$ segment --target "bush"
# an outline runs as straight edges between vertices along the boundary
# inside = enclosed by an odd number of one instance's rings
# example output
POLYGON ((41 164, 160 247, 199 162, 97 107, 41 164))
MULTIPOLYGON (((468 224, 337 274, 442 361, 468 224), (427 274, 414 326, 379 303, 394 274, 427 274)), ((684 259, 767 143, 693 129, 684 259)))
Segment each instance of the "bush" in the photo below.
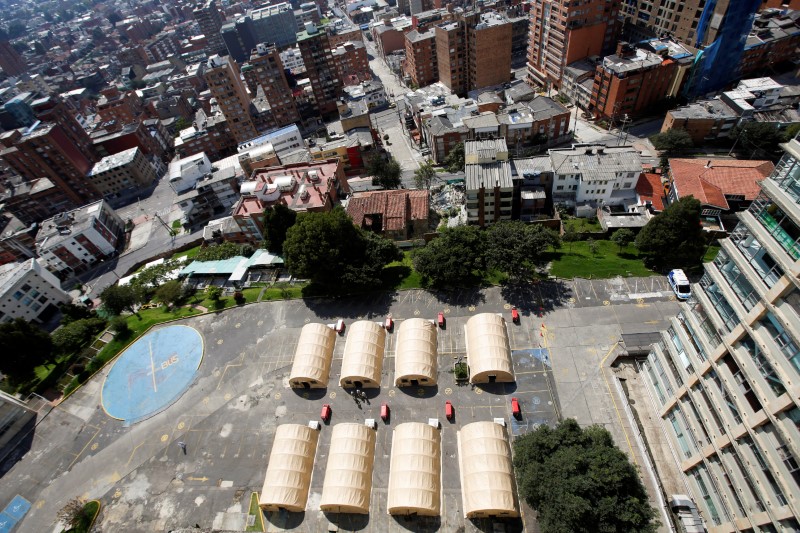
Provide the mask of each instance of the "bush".
POLYGON ((463 362, 457 362, 454 367, 454 371, 456 379, 467 379, 469 376, 469 372, 467 363, 463 362))
POLYGON ((115 316, 110 320, 109 324, 109 328, 115 332, 115 338, 124 338, 128 336, 130 332, 130 329, 128 324, 127 319, 121 316, 115 316))

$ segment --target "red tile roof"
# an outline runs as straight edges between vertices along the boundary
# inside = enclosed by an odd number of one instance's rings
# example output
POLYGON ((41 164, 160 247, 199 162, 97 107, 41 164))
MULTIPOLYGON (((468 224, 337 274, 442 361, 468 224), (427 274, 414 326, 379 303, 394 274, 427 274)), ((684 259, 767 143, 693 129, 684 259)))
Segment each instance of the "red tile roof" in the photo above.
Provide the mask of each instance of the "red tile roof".
POLYGON ((398 231, 404 229, 410 221, 428 219, 429 197, 426 191, 389 190, 391 191, 369 191, 354 194, 348 201, 347 212, 357 226, 363 227, 371 222, 371 215, 381 214, 383 222, 383 231, 398 231))
POLYGON ((664 188, 662 183, 660 174, 652 173, 641 173, 636 186, 636 191, 641 201, 651 203, 655 211, 663 211, 665 206, 664 188))
POLYGON ((672 183, 679 197, 694 196, 704 205, 713 206, 728 210, 729 206, 725 198, 726 195, 742 195, 747 200, 752 200, 761 192, 758 182, 768 177, 775 167, 770 161, 757 160, 751 161, 746 160, 694 159, 670 159, 669 164, 672 183))

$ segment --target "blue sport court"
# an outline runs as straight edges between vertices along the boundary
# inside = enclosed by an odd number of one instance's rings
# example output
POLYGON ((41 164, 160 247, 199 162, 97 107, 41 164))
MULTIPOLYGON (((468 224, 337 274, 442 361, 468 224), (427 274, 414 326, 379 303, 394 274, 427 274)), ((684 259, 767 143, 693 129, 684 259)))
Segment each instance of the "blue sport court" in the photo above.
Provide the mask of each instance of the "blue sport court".
POLYGON ((188 326, 172 325, 150 332, 135 342, 120 355, 105 380, 102 391, 102 404, 108 415, 131 424, 153 416, 178 400, 191 383, 202 360, 204 348, 202 337, 198 331, 188 326))

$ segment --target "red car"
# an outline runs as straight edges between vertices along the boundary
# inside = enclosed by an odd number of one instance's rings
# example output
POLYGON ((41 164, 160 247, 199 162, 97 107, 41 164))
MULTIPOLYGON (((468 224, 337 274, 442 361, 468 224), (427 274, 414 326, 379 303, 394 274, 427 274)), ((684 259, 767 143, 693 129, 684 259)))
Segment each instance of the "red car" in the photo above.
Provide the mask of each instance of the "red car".
POLYGON ((512 321, 513 323, 518 324, 520 323, 520 316, 518 311, 516 307, 512 307, 511 311, 512 321))
POLYGON ((330 405, 328 404, 323 404, 321 411, 321 418, 324 422, 328 422, 330 419, 332 411, 330 405))
POLYGON ((344 333, 346 327, 345 323, 343 319, 339 319, 336 323, 334 328, 337 333, 341 335, 344 333))
POLYGON ((450 401, 446 401, 445 406, 445 410, 446 418, 451 421, 454 415, 454 409, 452 404, 450 401))
POLYGON ((391 332, 393 328, 393 320, 390 314, 385 320, 384 325, 384 327, 387 332, 391 332))
POLYGON ((521 416, 521 412, 519 402, 517 398, 516 397, 512 397, 511 402, 512 409, 512 413, 515 418, 520 418, 521 416))
POLYGON ((443 312, 439 312, 437 316, 437 323, 440 328, 444 328, 446 323, 445 319, 444 314, 443 312))
POLYGON ((387 422, 389 417, 390 413, 390 412, 388 404, 384 402, 381 406, 380 416, 383 421, 387 422))

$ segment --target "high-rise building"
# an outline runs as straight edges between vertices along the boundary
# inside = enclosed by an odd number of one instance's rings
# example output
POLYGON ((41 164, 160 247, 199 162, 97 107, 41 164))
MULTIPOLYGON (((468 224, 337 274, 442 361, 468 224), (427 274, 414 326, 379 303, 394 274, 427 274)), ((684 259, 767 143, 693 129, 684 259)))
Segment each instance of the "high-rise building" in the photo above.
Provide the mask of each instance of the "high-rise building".
POLYGON ((285 2, 253 10, 249 13, 250 21, 250 30, 256 43, 271 43, 282 49, 294 45, 297 40, 298 27, 294 12, 289 3, 285 2))
POLYGON ((333 59, 329 38, 325 30, 321 30, 311 23, 306 23, 304 31, 297 34, 298 45, 306 68, 306 72, 311 84, 318 111, 322 116, 330 115, 337 112, 337 101, 341 94, 343 85, 342 80, 338 78, 336 65, 333 59))
POLYGON ((198 4, 193 11, 193 15, 207 41, 206 51, 208 56, 215 54, 224 54, 226 50, 221 33, 221 28, 224 22, 224 18, 217 8, 216 0, 206 0, 205 4, 198 4))
POLYGON ((16 49, 6 40, 0 40, 0 68, 9 76, 18 76, 27 71, 27 65, 25 61, 16 49))
POLYGON ((271 108, 276 124, 281 127, 294 123, 301 120, 286 78, 283 65, 278 50, 274 45, 270 46, 260 42, 253 51, 248 62, 241 69, 251 94, 256 94, 258 86, 262 88, 265 96, 271 108))
MULTIPOLYGON (((800 142, 796 138, 783 146, 786 152, 771 175, 760 183, 762 191, 746 211, 738 214, 740 221, 728 239, 722 239, 720 252, 698 283, 691 286, 691 295, 643 362, 644 380, 661 423, 658 439, 666 438, 677 468, 696 506, 711 531, 800 531, 800 361, 800 142)), ((671 468, 663 462, 656 461, 657 468, 671 468)))
POLYGON ((248 59, 251 51, 255 46, 256 42, 251 33, 249 17, 242 17, 237 20, 223 25, 221 29, 221 34, 229 54, 237 63, 242 63, 248 59))
POLYGON ((31 182, 40 178, 47 178, 75 204, 80 205, 99 199, 100 195, 86 176, 94 161, 76 145, 62 127, 55 123, 36 123, 28 129, 8 132, 0 136, 0 143, 5 147, 0 153, 0 157, 27 181, 31 182))
POLYGON ((471 90, 507 82, 510 78, 512 24, 504 17, 494 12, 481 13, 473 12, 457 16, 456 20, 435 26, 436 44, 436 56, 439 80, 456 94, 463 94, 471 90))
POLYGON ((594 55, 602 55, 611 52, 616 43, 617 31, 617 12, 621 0, 586 0, 576 7, 573 0, 543 0, 534 4, 531 9, 528 55, 528 82, 533 85, 560 87, 564 68, 569 64, 594 55))
POLYGON ((239 68, 231 58, 216 55, 209 58, 206 70, 204 75, 212 95, 226 119, 228 127, 235 141, 241 143, 257 136, 257 131, 253 122, 250 109, 250 99, 245 86, 240 77, 239 68))
POLYGON ((423 87, 438 81, 438 66, 436 48, 436 41, 434 28, 421 33, 416 30, 413 30, 406 34, 406 60, 404 64, 404 73, 411 78, 411 81, 419 87, 423 87))
POLYGON ((37 119, 43 122, 53 122, 59 125, 73 144, 93 163, 99 161, 101 157, 96 150, 92 139, 78 121, 75 115, 60 96, 47 96, 31 102, 31 106, 37 119))

